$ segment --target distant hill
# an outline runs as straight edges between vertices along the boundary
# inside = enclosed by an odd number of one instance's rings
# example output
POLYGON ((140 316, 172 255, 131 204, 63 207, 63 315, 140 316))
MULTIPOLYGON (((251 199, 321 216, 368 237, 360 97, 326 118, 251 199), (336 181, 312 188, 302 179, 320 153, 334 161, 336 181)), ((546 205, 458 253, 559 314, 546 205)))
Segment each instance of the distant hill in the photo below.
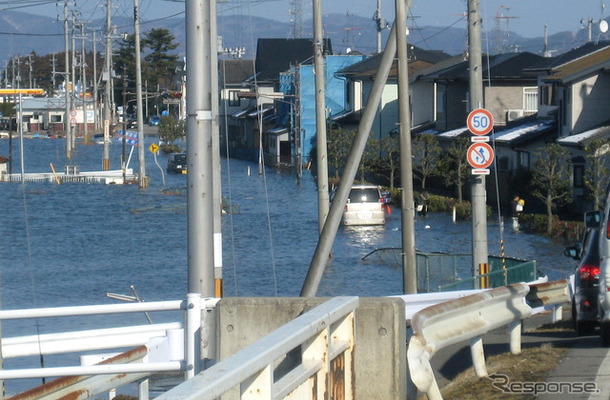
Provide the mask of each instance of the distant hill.
MULTIPOLYGON (((63 23, 54 18, 13 11, 1 11, 0 16, 1 27, 0 54, 0 69, 14 55, 27 55, 33 51, 40 55, 64 51, 63 23)), ((246 47, 244 58, 253 58, 258 38, 291 38, 291 25, 265 18, 237 16, 219 16, 218 21, 218 33, 223 39, 224 48, 246 47)), ((376 33, 374 21, 370 18, 340 14, 328 14, 323 17, 324 28, 326 36, 331 38, 333 49, 336 54, 345 54, 348 48, 364 54, 370 54, 376 51, 376 33)), ((422 27, 411 29, 408 42, 427 50, 441 50, 452 55, 462 54, 465 50, 467 41, 466 32, 466 21, 462 26, 457 25, 449 28, 431 27, 422 27)), ((512 32, 507 37, 494 31, 483 34, 483 50, 495 53, 515 50, 543 54, 543 37, 525 38, 512 32)), ((142 21, 141 26, 142 35, 153 28, 167 28, 172 32, 180 45, 177 50, 182 57, 185 51, 185 23, 183 17, 150 22, 142 21)), ((575 32, 563 32, 549 36, 548 41, 552 55, 557 55, 586 42, 586 32, 583 30, 575 32)), ((86 28, 89 37, 93 26, 97 27, 97 51, 103 52, 103 36, 106 20, 92 20, 86 28)), ((133 21, 123 18, 115 18, 113 21, 117 34, 133 32, 133 21)), ((304 21, 303 37, 312 37, 312 20, 304 21)), ((383 30, 382 35, 382 45, 386 42, 390 30, 383 30)), ((86 44, 90 49, 92 45, 90 38, 86 44)), ((607 34, 598 39, 610 39, 607 34)), ((76 48, 80 48, 79 41, 76 48)))

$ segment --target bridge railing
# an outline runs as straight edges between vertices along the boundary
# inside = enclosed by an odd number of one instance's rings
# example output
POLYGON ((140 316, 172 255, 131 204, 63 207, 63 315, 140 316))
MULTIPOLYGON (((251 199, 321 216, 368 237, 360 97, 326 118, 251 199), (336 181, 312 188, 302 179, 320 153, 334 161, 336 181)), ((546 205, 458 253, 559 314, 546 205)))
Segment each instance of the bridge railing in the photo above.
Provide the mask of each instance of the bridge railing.
POLYGON ((71 376, 75 384, 67 388, 65 382, 52 381, 36 389, 34 397, 22 396, 18 399, 41 398, 40 393, 57 397, 60 390, 63 395, 84 390, 93 395, 106 391, 110 388, 116 387, 142 379, 156 372, 184 371, 186 379, 194 375, 199 339, 198 334, 200 330, 202 309, 213 309, 218 299, 202 299, 199 294, 189 294, 186 300, 66 307, 11 310, 0 311, 0 320, 61 317, 166 311, 184 311, 184 321, 150 325, 109 328, 9 338, 2 338, 2 352, 4 359, 37 355, 60 354, 126 348, 135 348, 125 353, 113 355, 102 364, 22 369, 0 370, 0 380, 28 378, 64 377, 71 376), (84 375, 107 376, 101 380, 83 378, 84 375), (112 381, 112 386, 107 386, 112 381))
POLYGON ((337 297, 328 301, 295 319, 249 346, 158 397, 157 400, 213 400, 238 386, 240 399, 282 399, 289 395, 299 399, 332 398, 353 399, 353 391, 354 314, 359 305, 359 299, 355 297, 337 297), (281 359, 296 358, 296 365, 283 373, 281 377, 275 366, 281 359))

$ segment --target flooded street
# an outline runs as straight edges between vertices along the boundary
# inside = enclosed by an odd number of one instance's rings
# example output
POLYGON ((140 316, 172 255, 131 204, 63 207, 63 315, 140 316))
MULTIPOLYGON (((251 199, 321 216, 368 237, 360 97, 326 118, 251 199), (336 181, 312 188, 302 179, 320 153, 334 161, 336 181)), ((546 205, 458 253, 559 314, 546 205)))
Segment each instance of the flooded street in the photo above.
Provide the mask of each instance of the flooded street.
MULTIPOLYGON (((98 184, 4 183, 0 185, 4 217, 0 229, 0 250, 1 308, 7 309, 112 303, 117 301, 106 297, 107 292, 130 294, 130 285, 134 285, 145 301, 183 299, 187 293, 186 175, 165 175, 166 186, 151 153, 146 150, 147 169, 150 175, 149 188, 141 191, 136 185, 120 186, 98 184)), ((263 176, 257 175, 257 165, 243 161, 222 159, 223 195, 237 212, 223 216, 223 274, 226 296, 299 296, 317 241, 317 198, 315 181, 307 170, 298 185, 294 175, 268 168, 263 176)), ((400 210, 394 209, 385 226, 374 228, 340 228, 333 249, 333 258, 325 270, 318 296, 354 295, 361 296, 380 296, 400 294, 402 290, 402 273, 396 265, 362 262, 361 258, 376 248, 401 246, 400 210)), ((471 226, 469 222, 452 222, 450 214, 431 214, 416 218, 416 247, 423 252, 471 253, 471 226)), ((514 233, 508 228, 503 235, 507 256, 538 260, 538 268, 554 279, 567 277, 575 262, 562 256, 563 246, 540 236, 514 233)), ((49 172, 49 162, 60 172, 64 169, 65 142, 60 139, 27 139, 25 143, 25 172, 49 172)), ((82 320, 9 321, 1 327, 5 337, 87 328, 82 320)), ((78 145, 72 161, 83 171, 102 169, 102 145, 78 145)), ((500 255, 500 233, 496 219, 489 222, 489 253, 500 255)), ((111 144, 111 170, 119 167, 120 145, 111 144)), ((14 141, 14 157, 13 172, 19 172, 19 141, 14 141)), ((6 368, 40 362, 36 359, 27 361, 6 360, 6 368)), ((117 316, 116 323, 147 323, 143 314, 140 321, 117 316)), ((8 141, 1 140, 0 155, 8 155, 8 141)), ((168 157, 160 154, 157 159, 164 172, 168 157)), ((146 149, 155 138, 147 137, 146 149)), ((54 358, 50 356, 47 365, 52 365, 54 358)))

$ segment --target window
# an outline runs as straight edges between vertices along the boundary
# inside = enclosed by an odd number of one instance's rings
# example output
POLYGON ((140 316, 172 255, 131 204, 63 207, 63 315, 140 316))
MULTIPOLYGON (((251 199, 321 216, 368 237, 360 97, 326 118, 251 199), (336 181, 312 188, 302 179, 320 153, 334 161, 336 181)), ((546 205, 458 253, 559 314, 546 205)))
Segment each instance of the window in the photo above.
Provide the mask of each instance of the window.
POLYGON ((557 105, 556 100, 557 102, 556 97, 555 88, 551 85, 545 85, 541 86, 541 99, 540 104, 546 106, 557 105))
POLYGON ((58 115, 51 115, 50 118, 50 122, 53 123, 61 123, 62 121, 61 115, 60 114, 58 115))
POLYGON ((240 100, 238 95, 240 91, 236 91, 232 90, 233 91, 229 91, 229 100, 228 102, 229 106, 240 106, 240 100))
POLYGON ((573 170, 573 176, 574 188, 584 188, 584 166, 582 165, 574 165, 573 170))
POLYGON ((530 166, 530 156, 528 152, 522 151, 517 151, 517 156, 518 166, 519 168, 523 168, 527 170, 529 170, 530 166))
POLYGON ((527 87, 523 89, 523 107, 524 111, 537 111, 538 105, 538 87, 527 87))

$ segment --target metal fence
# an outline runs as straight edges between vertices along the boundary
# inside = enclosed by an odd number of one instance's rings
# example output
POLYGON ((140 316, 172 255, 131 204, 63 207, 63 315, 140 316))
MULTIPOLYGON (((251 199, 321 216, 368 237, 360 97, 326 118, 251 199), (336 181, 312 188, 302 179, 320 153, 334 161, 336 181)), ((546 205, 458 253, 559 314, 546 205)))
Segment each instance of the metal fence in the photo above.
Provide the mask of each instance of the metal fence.
MULTIPOLYGON (((536 262, 508 257, 488 256, 489 272, 482 275, 474 275, 472 269, 473 262, 471 254, 431 253, 417 252, 416 257, 418 286, 418 293, 428 292, 462 290, 470 290, 483 287, 493 288, 519 282, 531 282, 537 279, 536 262)), ((377 259, 381 263, 398 266, 402 266, 401 254, 402 250, 398 248, 380 248, 366 255, 363 260, 377 259)))

